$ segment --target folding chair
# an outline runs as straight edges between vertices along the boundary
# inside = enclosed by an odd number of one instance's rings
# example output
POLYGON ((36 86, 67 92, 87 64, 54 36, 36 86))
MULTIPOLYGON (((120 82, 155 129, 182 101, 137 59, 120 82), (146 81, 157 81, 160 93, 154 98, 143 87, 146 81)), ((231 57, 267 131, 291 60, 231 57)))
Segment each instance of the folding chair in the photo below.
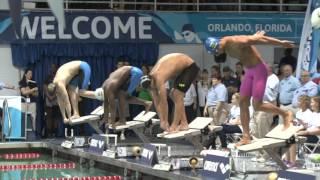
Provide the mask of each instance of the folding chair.
POLYGON ((303 147, 307 152, 308 153, 315 153, 316 150, 319 146, 320 148, 320 135, 317 136, 318 140, 316 143, 305 143, 304 142, 303 147))

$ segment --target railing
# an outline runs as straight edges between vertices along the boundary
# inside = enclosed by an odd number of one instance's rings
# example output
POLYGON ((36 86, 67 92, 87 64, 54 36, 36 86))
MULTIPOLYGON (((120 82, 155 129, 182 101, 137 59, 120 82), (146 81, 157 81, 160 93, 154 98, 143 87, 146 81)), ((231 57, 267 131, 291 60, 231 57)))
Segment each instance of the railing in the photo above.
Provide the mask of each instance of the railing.
POLYGON ((5 139, 4 130, 5 123, 4 125, 5 116, 9 117, 8 118, 8 127, 9 131, 7 132, 9 132, 8 136, 12 135, 11 134, 12 122, 11 116, 9 110, 8 104, 8 100, 6 99, 4 99, 3 104, 2 120, 1 124, 2 128, 1 135, 3 143, 4 142, 6 138, 5 139))
MULTIPOLYGON (((91 11, 95 10, 118 11, 162 11, 177 12, 175 11, 184 12, 206 12, 219 11, 226 12, 230 11, 245 12, 291 12, 299 12, 303 13, 306 11, 308 0, 265 0, 261 3, 260 0, 227 0, 223 1, 213 0, 131 0, 133 1, 125 0, 91 0, 93 1, 85 0, 64 0, 64 4, 65 10, 74 10, 91 11)), ((47 0, 23 0, 23 5, 24 9, 31 9, 46 10, 48 9, 47 0)))

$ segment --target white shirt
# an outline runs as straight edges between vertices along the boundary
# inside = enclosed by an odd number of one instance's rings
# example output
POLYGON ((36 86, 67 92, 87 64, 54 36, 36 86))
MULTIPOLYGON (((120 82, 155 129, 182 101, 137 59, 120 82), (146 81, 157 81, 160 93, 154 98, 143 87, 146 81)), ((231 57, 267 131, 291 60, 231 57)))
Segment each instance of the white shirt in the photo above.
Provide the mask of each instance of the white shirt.
POLYGON ((268 76, 266 84, 265 92, 264 94, 263 101, 268 102, 272 102, 276 100, 279 93, 279 81, 278 77, 274 74, 273 74, 269 76, 268 76))
POLYGON ((238 106, 233 105, 230 110, 229 119, 229 120, 237 118, 240 118, 240 107, 238 106))
POLYGON ((300 109, 299 109, 296 114, 295 117, 296 115, 296 119, 298 119, 304 122, 304 123, 308 123, 309 119, 313 118, 312 117, 312 113, 313 114, 311 110, 309 109, 308 109, 304 111, 303 111, 300 109))
POLYGON ((194 102, 194 98, 197 97, 196 90, 195 91, 195 87, 192 83, 189 88, 185 94, 184 99, 184 106, 189 106, 193 104, 194 102))
POLYGON ((320 127, 320 113, 313 112, 310 119, 308 121, 308 126, 307 130, 316 129, 318 127, 320 127))
POLYGON ((197 84, 198 91, 198 95, 199 105, 200 107, 204 107, 206 102, 208 91, 208 85, 201 85, 203 84, 199 81, 197 84))

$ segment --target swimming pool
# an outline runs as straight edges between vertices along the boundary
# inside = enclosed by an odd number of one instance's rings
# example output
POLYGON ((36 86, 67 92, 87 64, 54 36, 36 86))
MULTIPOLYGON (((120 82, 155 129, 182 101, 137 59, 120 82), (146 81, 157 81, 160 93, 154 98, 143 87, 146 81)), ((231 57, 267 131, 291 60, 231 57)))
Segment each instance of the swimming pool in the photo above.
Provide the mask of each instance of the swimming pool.
POLYGON ((59 157, 56 153, 53 157, 53 151, 45 147, 47 145, 41 142, 27 143, 21 143, 0 143, 0 180, 9 180, 32 179, 43 180, 47 179, 76 180, 95 180, 106 179, 119 180, 124 178, 118 174, 110 171, 106 169, 102 166, 98 164, 94 164, 88 160, 87 162, 71 156, 60 154, 59 157))

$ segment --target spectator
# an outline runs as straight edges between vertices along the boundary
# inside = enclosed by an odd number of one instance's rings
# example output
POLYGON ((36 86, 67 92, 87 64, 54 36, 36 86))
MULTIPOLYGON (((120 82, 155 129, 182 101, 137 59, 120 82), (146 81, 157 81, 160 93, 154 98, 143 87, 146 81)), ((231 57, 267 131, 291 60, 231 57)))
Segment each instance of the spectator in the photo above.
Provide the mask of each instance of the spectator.
MULTIPOLYGON (((299 109, 296 114, 296 118, 294 121, 294 125, 298 126, 299 125, 303 126, 301 127, 307 126, 308 118, 310 118, 312 114, 312 113, 309 108, 310 102, 310 97, 305 95, 303 95, 299 97, 299 109)), ((284 160, 285 163, 290 165, 291 164, 295 164, 296 160, 296 145, 292 145, 289 147, 289 151, 287 151, 284 160)))
MULTIPOLYGON (((319 139, 318 138, 317 136, 320 135, 320 96, 315 96, 317 97, 312 97, 311 100, 310 106, 312 113, 306 113, 304 114, 305 120, 303 120, 302 125, 300 129, 297 133, 297 135, 301 136, 305 136, 307 138, 306 142, 309 143, 317 143, 319 139), (304 123, 306 119, 307 122, 308 123, 304 123)), ((286 156, 285 162, 289 168, 291 167, 295 167, 296 165, 296 145, 294 144, 290 146, 289 152, 286 156)), ((303 111, 306 112, 307 110, 303 111)), ((302 97, 304 96, 299 96, 302 97)))
POLYGON ((310 97, 316 96, 318 93, 318 89, 317 84, 315 84, 312 80, 311 82, 310 73, 307 71, 303 71, 301 74, 301 81, 300 79, 301 85, 302 86, 295 90, 292 100, 292 104, 294 108, 298 107, 298 98, 303 95, 307 95, 310 97))
POLYGON ((318 86, 318 95, 320 95, 320 62, 318 62, 317 65, 317 72, 313 73, 312 76, 312 81, 315 82, 318 86))
POLYGON ((53 64, 51 65, 51 69, 46 79, 45 80, 43 87, 45 99, 45 117, 46 123, 45 136, 48 137, 54 137, 54 135, 57 135, 55 130, 58 128, 58 123, 62 120, 59 115, 60 115, 59 107, 57 102, 57 98, 55 93, 49 93, 48 89, 48 85, 53 82, 56 72, 58 68, 57 65, 53 64))
POLYGON ((279 99, 280 107, 286 109, 292 110, 293 112, 292 101, 295 90, 297 90, 301 85, 298 79, 293 76, 292 73, 292 67, 289 65, 284 65, 282 68, 283 75, 283 79, 280 81, 279 90, 279 99))
POLYGON ((190 124, 196 116, 197 104, 197 96, 195 87, 193 83, 192 83, 189 88, 185 94, 184 99, 184 104, 186 115, 186 119, 187 117, 188 124, 190 124))
POLYGON ((231 98, 234 93, 238 92, 239 89, 238 88, 240 83, 241 82, 236 79, 237 78, 232 77, 232 73, 231 69, 227 66, 223 68, 223 75, 222 82, 226 87, 228 91, 228 102, 231 102, 231 98))
POLYGON ((284 52, 285 57, 284 55, 283 59, 282 57, 279 64, 279 68, 280 70, 282 66, 285 65, 290 65, 292 68, 293 72, 295 72, 297 64, 297 60, 296 57, 292 56, 292 53, 293 49, 291 48, 286 48, 284 52))
POLYGON ((198 96, 199 108, 201 116, 203 115, 204 109, 206 102, 208 91, 209 86, 208 71, 205 69, 203 69, 200 76, 200 80, 197 82, 198 96))
POLYGON ((36 83, 32 78, 32 70, 30 69, 26 69, 22 78, 19 82, 19 85, 21 94, 24 98, 22 101, 22 111, 31 115, 32 124, 32 128, 35 132, 36 128, 36 114, 37 116, 36 109, 36 103, 38 95, 38 88, 36 83))
MULTIPOLYGON (((232 107, 231 107, 229 115, 227 119, 222 125, 223 128, 222 131, 217 132, 218 137, 219 136, 221 144, 221 148, 224 149, 228 148, 227 147, 227 139, 226 134, 241 133, 242 133, 242 129, 240 127, 241 123, 240 116, 240 109, 239 105, 240 99, 240 94, 238 93, 236 93, 232 95, 232 99, 231 101, 232 107)), ((215 137, 211 142, 213 143, 212 147, 215 148, 215 137)))
POLYGON ((222 117, 221 117, 223 109, 225 109, 225 105, 227 102, 227 90, 224 84, 221 83, 221 77, 219 76, 213 76, 211 82, 212 86, 210 88, 208 92, 206 105, 204 109, 204 115, 208 115, 213 118, 213 121, 214 125, 220 125, 222 117))
POLYGON ((243 66, 241 62, 237 62, 236 64, 235 71, 235 78, 239 80, 240 81, 241 81, 241 77, 243 76, 245 72, 244 71, 243 66))
POLYGON ((216 77, 221 76, 220 67, 219 65, 214 65, 212 66, 211 67, 211 77, 216 77))

